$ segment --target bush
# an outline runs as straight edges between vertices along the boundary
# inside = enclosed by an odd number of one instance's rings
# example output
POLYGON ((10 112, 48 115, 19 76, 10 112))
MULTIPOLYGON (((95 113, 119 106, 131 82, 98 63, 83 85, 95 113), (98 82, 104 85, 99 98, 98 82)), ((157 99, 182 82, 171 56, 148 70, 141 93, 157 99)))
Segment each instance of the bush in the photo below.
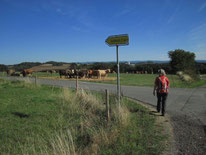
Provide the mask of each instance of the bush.
POLYGON ((185 70, 184 73, 190 76, 193 80, 197 81, 200 80, 200 75, 195 72, 197 71, 191 70, 185 70))
POLYGON ((200 80, 199 76, 194 72, 190 70, 188 70, 184 72, 180 71, 179 70, 176 74, 179 76, 182 81, 189 82, 193 82, 199 80, 200 80))

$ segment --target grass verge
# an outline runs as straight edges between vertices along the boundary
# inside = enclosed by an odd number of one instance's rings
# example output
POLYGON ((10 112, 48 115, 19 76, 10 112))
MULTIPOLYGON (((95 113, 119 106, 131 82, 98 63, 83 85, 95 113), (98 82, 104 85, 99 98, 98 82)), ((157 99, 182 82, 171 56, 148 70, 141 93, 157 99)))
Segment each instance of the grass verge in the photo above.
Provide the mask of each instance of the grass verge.
MULTIPOLYGON (((153 88, 155 79, 158 75, 154 74, 127 74, 124 73, 120 74, 120 81, 121 85, 136 86, 152 86, 153 88)), ((170 82, 170 87, 175 88, 193 88, 201 86, 206 85, 206 80, 201 80, 191 81, 189 82, 183 81, 176 75, 167 75, 168 78, 170 82)), ((81 81, 94 82, 98 83, 115 84, 117 83, 116 76, 118 75, 114 74, 109 74, 107 79, 102 78, 102 80, 96 79, 78 79, 81 81)), ((33 73, 32 76, 34 77, 36 76, 42 78, 60 78, 58 73, 54 73, 52 74, 44 72, 36 72, 38 73, 33 73)), ((0 76, 7 76, 6 72, 0 72, 0 76)), ((206 77, 205 75, 201 75, 202 79, 206 77)), ((76 79, 72 79, 70 80, 74 80, 76 79)))
MULTIPOLYGON (((159 75, 153 74, 126 74, 122 73, 121 75, 120 73, 120 81, 121 85, 138 86, 154 86, 154 84, 155 78, 159 75)), ((170 82, 170 87, 177 88, 193 88, 198 87, 204 85, 206 85, 206 80, 201 80, 190 82, 185 82, 180 79, 177 75, 167 75, 168 78, 170 82)), ((95 82, 111 84, 115 84, 118 82, 115 80, 106 81, 102 80, 104 81, 97 81, 95 82)), ((115 77, 118 75, 114 74, 109 74, 109 77, 115 77)))
POLYGON ((116 105, 115 97, 110 97, 111 109, 111 120, 108 124, 106 116, 104 100, 105 96, 100 93, 92 93, 83 91, 79 91, 78 95, 72 90, 64 88, 57 88, 46 86, 40 86, 36 87, 32 84, 18 81, 12 81, 0 80, 0 125, 0 150, 1 154, 66 154, 157 154, 161 154, 165 146, 164 142, 167 136, 162 133, 162 126, 155 126, 155 118, 146 108, 131 101, 125 98, 122 99, 122 106, 119 114, 116 105))
POLYGON ((34 76, 41 77, 59 77, 59 73, 55 73, 43 72, 35 72, 31 75, 33 76, 36 77, 34 76))
POLYGON ((7 76, 7 73, 5 72, 0 72, 0 76, 7 76))

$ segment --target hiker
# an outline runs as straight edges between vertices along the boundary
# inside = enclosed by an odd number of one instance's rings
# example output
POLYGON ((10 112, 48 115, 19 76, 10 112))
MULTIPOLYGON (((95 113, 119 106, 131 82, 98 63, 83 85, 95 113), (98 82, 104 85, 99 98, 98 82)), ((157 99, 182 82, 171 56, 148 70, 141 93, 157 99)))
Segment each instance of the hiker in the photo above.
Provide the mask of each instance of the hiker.
POLYGON ((166 105, 166 101, 168 94, 169 85, 169 81, 164 70, 163 69, 159 69, 158 72, 159 76, 157 78, 156 76, 154 87, 153 94, 154 96, 157 95, 157 112, 160 112, 161 109, 162 115, 163 117, 165 114, 166 105))

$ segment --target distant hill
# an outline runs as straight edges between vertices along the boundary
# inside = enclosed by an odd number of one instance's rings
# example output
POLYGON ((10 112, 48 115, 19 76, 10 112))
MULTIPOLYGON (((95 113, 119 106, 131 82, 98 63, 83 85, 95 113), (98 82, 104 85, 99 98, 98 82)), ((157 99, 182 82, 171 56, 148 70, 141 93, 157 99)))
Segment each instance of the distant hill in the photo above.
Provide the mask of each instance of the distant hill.
MULTIPOLYGON (((155 61, 157 60, 153 61, 149 60, 141 61, 138 60, 134 61, 127 61, 123 60, 125 61, 120 61, 120 63, 129 63, 133 64, 142 63, 169 63, 169 61, 155 61)), ((78 64, 87 64, 102 63, 116 63, 116 61, 103 61, 99 62, 93 61, 89 61, 91 62, 75 62, 78 64)))
POLYGON ((130 61, 130 63, 136 63, 134 64, 139 63, 169 63, 169 61, 164 61, 152 60, 149 60, 145 61, 130 61))
MULTIPOLYGON (((121 61, 122 63, 125 62, 125 63, 128 62, 135 64, 138 63, 169 63, 170 61, 169 60, 167 61, 168 60, 163 61, 155 60, 151 60, 141 61, 137 60, 135 61, 121 61)), ((196 60, 196 62, 201 63, 206 63, 206 60, 196 60)))
MULTIPOLYGON (((123 60, 125 61, 120 61, 120 63, 129 63, 133 64, 144 63, 156 63, 160 64, 161 62, 161 64, 165 63, 169 63, 169 60, 162 61, 158 60, 148 60, 140 61, 142 60, 127 61, 123 60)), ((75 62, 78 64, 87 64, 102 63, 116 63, 116 61, 103 61, 101 62, 91 61, 89 62, 75 62)), ((201 63, 206 63, 206 60, 196 60, 196 62, 201 63)))
POLYGON ((196 62, 201 63, 206 63, 206 60, 196 60, 196 62))
MULTIPOLYGON (((45 64, 52 64, 54 66, 61 66, 67 64, 86 64, 103 63, 116 63, 116 61, 103 61, 99 62, 93 61, 85 62, 87 61, 83 62, 59 62, 53 61, 49 61, 44 63, 36 62, 23 62, 18 64, 10 65, 5 65, 9 68, 29 68, 45 64)), ((145 63, 169 63, 169 61, 167 60, 163 61, 157 60, 143 60, 145 61, 140 60, 128 61, 123 60, 125 61, 120 61, 120 63, 128 63, 132 64, 145 63)), ((196 62, 201 63, 206 63, 206 60, 196 60, 196 62)))

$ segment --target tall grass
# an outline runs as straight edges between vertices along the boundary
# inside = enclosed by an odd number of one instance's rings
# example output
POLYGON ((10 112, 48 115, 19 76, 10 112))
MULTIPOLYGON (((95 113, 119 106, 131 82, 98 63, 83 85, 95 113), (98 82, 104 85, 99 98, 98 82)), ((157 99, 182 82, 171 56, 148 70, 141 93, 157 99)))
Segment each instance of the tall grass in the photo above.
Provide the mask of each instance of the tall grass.
POLYGON ((0 72, 0 76, 7 76, 7 72, 0 72))
MULTIPOLYGON (((118 109, 115 105, 112 111, 113 115, 112 119, 114 124, 111 126, 113 131, 109 130, 106 119, 105 110, 105 106, 102 102, 101 98, 96 97, 90 92, 86 92, 83 90, 79 91, 78 95, 75 95, 74 92, 66 88, 63 87, 61 97, 60 95, 62 107, 61 111, 69 117, 75 119, 77 125, 70 128, 72 130, 61 131, 60 133, 56 133, 51 137, 49 139, 49 143, 50 147, 44 144, 42 148, 41 146, 37 147, 33 146, 32 151, 33 149, 33 154, 38 154, 39 152, 42 154, 52 154, 56 155, 61 154, 65 155, 68 154, 97 154, 100 150, 100 145, 110 145, 114 142, 118 135, 118 127, 119 126, 115 127, 117 123, 122 127, 126 126, 130 123, 128 118, 129 114, 128 108, 124 106, 120 108, 120 118, 119 115, 118 109), (68 113, 64 113, 65 109, 68 113), (73 141, 73 136, 75 137, 73 141)), ((62 130, 63 126, 61 126, 63 117, 61 113, 58 115, 57 124, 61 125, 60 126, 62 130)), ((28 146, 21 146, 23 154, 28 154, 26 150, 28 146)), ((43 138, 39 138, 39 144, 45 143, 43 138)))

